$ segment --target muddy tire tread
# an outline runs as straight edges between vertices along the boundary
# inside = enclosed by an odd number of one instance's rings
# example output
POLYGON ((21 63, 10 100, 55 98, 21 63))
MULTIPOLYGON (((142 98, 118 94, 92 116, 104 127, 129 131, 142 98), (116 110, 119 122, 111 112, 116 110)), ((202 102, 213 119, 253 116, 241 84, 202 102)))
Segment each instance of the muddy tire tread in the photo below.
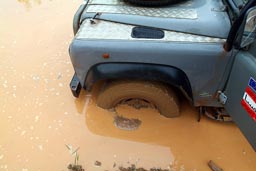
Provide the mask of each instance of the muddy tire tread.
POLYGON ((135 98, 136 99, 142 99, 150 102, 155 105, 161 114, 169 118, 176 117, 180 115, 179 106, 179 99, 173 89, 161 83, 155 82, 144 81, 130 80, 121 80, 119 81, 114 81, 106 83, 102 88, 97 98, 97 105, 104 109, 111 109, 117 106, 122 100, 131 99, 135 98))

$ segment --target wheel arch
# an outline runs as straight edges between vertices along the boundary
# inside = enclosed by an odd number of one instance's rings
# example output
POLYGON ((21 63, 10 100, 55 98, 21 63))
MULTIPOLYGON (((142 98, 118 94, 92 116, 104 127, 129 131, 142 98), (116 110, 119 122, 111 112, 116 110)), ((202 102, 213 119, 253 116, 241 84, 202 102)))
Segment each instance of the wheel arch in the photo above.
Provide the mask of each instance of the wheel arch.
POLYGON ((177 68, 171 66, 155 64, 137 63, 101 63, 95 65, 91 67, 87 73, 84 84, 85 89, 90 91, 92 87, 96 82, 101 81, 121 79, 135 79, 151 81, 159 81, 179 89, 182 93, 189 101, 193 102, 193 97, 192 90, 189 79, 185 73, 181 70, 177 68))

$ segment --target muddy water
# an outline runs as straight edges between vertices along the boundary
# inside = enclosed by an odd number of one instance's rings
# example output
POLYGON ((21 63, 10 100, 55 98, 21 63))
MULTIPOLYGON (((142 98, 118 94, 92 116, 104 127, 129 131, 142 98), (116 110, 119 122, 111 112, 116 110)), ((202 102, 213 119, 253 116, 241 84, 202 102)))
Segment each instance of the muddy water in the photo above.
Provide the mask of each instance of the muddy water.
POLYGON ((142 121, 140 128, 134 131, 119 130, 113 125, 114 117, 113 112, 103 110, 94 105, 98 87, 95 88, 92 94, 83 91, 80 99, 74 99, 70 93, 68 85, 73 73, 73 69, 67 51, 68 45, 72 39, 72 17, 81 0, 70 0, 66 1, 60 0, 1 0, 0 5, 0 116, 0 170, 19 171, 35 171, 66 170, 67 165, 75 160, 64 145, 69 144, 74 148, 80 147, 79 152, 79 162, 86 170, 117 170, 117 166, 127 166, 131 164, 148 169, 152 167, 172 168, 173 170, 194 171, 209 170, 206 163, 210 160, 214 161, 225 170, 229 171, 256 171, 256 155, 239 130, 234 124, 223 124, 214 122, 204 117, 200 123, 196 122, 196 110, 184 102, 182 108, 182 117, 173 119, 167 119, 159 115, 156 110, 150 109, 137 110, 127 106, 121 106, 117 108, 118 114, 128 118, 136 118, 142 121), (102 162, 101 167, 94 167, 95 160, 102 162))

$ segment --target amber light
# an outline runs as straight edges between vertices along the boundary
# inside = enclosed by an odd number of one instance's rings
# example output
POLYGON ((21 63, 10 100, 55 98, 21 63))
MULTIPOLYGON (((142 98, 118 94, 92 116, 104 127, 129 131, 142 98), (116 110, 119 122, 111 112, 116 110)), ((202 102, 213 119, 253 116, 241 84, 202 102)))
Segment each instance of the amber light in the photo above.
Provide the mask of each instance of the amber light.
POLYGON ((105 59, 107 59, 111 56, 107 53, 105 53, 101 56, 105 59))

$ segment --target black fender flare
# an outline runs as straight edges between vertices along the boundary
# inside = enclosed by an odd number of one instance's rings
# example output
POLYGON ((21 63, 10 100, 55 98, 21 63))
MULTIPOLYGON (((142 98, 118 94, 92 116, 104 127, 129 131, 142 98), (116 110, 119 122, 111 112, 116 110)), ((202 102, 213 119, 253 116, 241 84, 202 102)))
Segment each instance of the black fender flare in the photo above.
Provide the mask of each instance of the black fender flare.
POLYGON ((152 64, 130 63, 101 63, 95 65, 91 67, 87 73, 84 84, 85 89, 90 91, 94 83, 98 81, 106 80, 125 79, 137 79, 151 81, 157 81, 165 83, 176 88, 180 90, 186 98, 192 102, 193 98, 191 86, 188 78, 185 73, 181 70, 177 68, 169 66, 164 65, 152 64))

